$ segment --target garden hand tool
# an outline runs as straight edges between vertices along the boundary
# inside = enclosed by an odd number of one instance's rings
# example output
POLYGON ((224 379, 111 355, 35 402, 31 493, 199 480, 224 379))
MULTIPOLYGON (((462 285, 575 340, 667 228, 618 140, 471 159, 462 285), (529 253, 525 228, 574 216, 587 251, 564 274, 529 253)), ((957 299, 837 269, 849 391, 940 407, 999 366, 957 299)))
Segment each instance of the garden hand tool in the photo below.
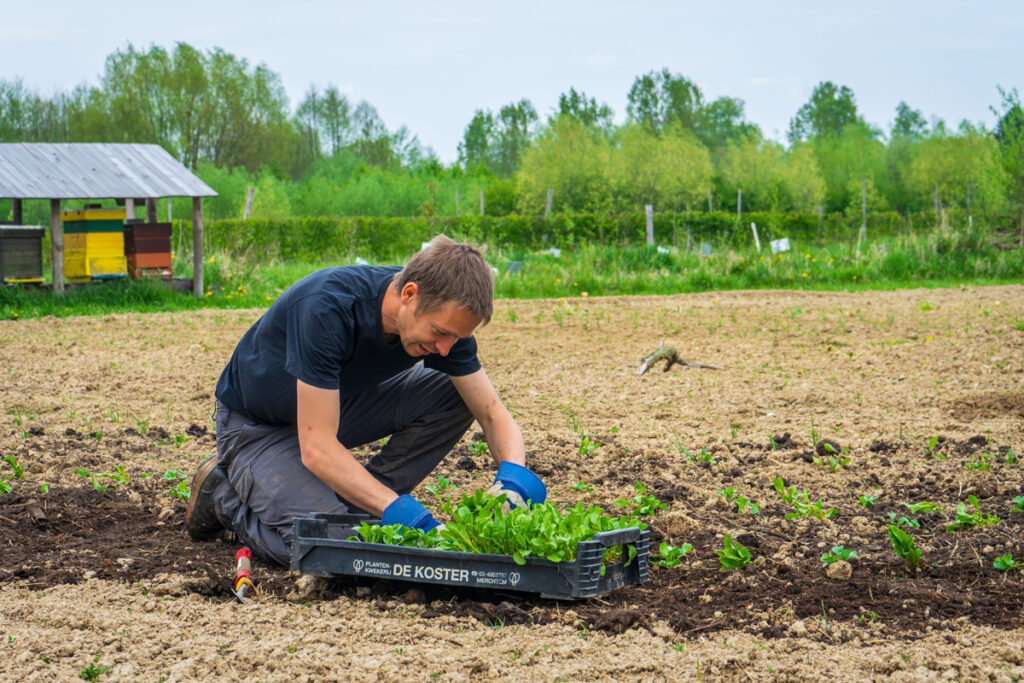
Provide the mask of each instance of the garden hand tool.
POLYGON ((242 604, 248 604, 245 595, 246 587, 255 592, 255 587, 251 579, 251 552, 249 548, 243 547, 237 551, 235 556, 236 562, 236 577, 234 581, 234 588, 232 592, 242 604))

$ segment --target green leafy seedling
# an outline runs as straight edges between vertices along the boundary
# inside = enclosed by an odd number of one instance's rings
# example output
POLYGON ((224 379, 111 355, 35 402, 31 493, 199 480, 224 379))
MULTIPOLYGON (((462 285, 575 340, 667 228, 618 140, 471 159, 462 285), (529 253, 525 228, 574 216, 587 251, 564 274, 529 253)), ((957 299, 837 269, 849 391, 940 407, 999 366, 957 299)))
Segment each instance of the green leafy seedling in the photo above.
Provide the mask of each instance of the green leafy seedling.
POLYGON ((934 452, 939 442, 939 438, 936 436, 932 436, 925 446, 925 449, 924 453, 925 457, 935 457, 942 460, 946 460, 947 456, 934 452))
POLYGON ((906 516, 899 516, 894 512, 889 512, 888 516, 890 523, 900 526, 905 526, 909 528, 920 528, 920 523, 917 519, 913 519, 906 516))
POLYGON ((634 506, 633 514, 638 517, 649 517, 654 515, 658 509, 668 509, 666 505, 654 496, 646 494, 647 490, 638 480, 635 484, 636 495, 631 499, 619 499, 613 502, 616 505, 625 507, 634 506))
POLYGON ((584 435, 582 438, 578 450, 578 454, 583 455, 587 455, 604 444, 597 440, 593 440, 588 436, 584 435))
POLYGON ((473 453, 477 455, 483 455, 488 453, 488 447, 486 442, 480 440, 476 440, 469 446, 469 450, 473 453))
POLYGON ((954 523, 947 526, 945 530, 948 532, 961 530, 978 526, 989 526, 998 524, 1003 520, 989 513, 983 515, 978 504, 977 496, 971 495, 968 498, 969 504, 975 508, 976 512, 968 512, 968 506, 962 502, 957 505, 956 517, 954 523))
POLYGON ((993 565, 994 568, 1004 571, 1015 571, 1024 570, 1024 564, 1016 562, 1011 552, 1006 554, 995 558, 993 565))
POLYGON ((991 463, 988 461, 993 457, 986 453, 983 452, 978 454, 978 460, 965 463, 965 470, 972 470, 989 471, 991 468, 991 463))
POLYGON ((908 510, 912 514, 930 513, 935 512, 942 514, 944 513, 944 509, 939 505, 935 503, 926 501, 915 503, 902 503, 908 510))
POLYGON ((183 480, 177 482, 176 486, 168 491, 168 494, 172 497, 180 500, 187 501, 190 499, 191 491, 187 481, 183 480))
POLYGON ((1008 447, 1005 456, 1005 460, 1006 464, 1016 464, 1019 462, 1019 458, 1014 454, 1012 447, 1008 447))
POLYGON ((671 568, 680 564, 684 556, 692 551, 692 544, 686 543, 679 547, 673 546, 663 541, 659 547, 659 551, 654 556, 657 565, 664 568, 671 568))
POLYGON ((872 507, 877 501, 879 496, 872 496, 860 495, 856 504, 857 506, 862 507, 866 509, 872 507))
POLYGON ((857 551, 845 549, 843 545, 832 547, 831 552, 822 554, 821 559, 823 566, 827 566, 838 561, 848 561, 852 558, 858 558, 857 551))
POLYGON ((1020 512, 1024 513, 1024 495, 1020 496, 1016 496, 1012 501, 1016 504, 1011 510, 1015 512, 1020 512))
POLYGON ((919 565, 922 552, 917 548, 913 538, 899 527, 895 525, 888 525, 888 533, 895 553, 910 564, 916 567, 919 565))
POLYGON ((811 517, 820 521, 824 521, 838 514, 834 508, 825 509, 820 500, 812 503, 805 488, 798 496, 795 486, 786 488, 782 479, 778 477, 774 480, 774 488, 783 501, 794 506, 795 511, 784 514, 786 519, 811 517))
POLYGON ((2 460, 10 465, 14 474, 14 479, 24 479, 24 467, 19 464, 13 455, 7 455, 2 460))
POLYGON ((587 483, 580 479, 578 482, 570 487, 572 490, 584 492, 592 492, 595 487, 591 484, 587 483))
POLYGON ((0 495, 6 494, 12 492, 12 486, 5 477, 0 476, 0 495))
POLYGON ((724 537, 724 546, 723 550, 715 550, 720 559, 720 571, 724 571, 732 569, 741 569, 752 562, 750 553, 748 549, 738 542, 733 542, 731 536, 727 534, 724 537))

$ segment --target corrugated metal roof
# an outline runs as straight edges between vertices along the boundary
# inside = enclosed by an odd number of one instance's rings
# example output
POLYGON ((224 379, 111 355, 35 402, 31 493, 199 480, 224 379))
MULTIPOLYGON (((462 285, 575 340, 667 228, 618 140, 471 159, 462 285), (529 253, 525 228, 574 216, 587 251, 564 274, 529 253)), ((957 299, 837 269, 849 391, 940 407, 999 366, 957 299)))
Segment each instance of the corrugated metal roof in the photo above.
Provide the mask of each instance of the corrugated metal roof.
POLYGON ((158 144, 73 143, 2 143, 0 147, 0 198, 41 199, 161 198, 168 197, 202 197, 217 196, 216 192, 187 169, 158 144))

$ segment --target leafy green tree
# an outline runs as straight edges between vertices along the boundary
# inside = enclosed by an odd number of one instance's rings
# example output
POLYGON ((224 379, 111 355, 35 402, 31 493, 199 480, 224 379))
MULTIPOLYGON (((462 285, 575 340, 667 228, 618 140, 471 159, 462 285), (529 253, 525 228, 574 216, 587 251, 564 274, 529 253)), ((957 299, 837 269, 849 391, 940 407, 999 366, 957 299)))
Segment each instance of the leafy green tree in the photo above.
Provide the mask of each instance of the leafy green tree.
POLYGON ((955 135, 940 126, 927 138, 922 141, 911 163, 907 178, 907 186, 914 194, 918 206, 932 208, 937 197, 940 207, 956 206, 964 208, 969 185, 975 207, 981 202, 992 209, 1005 207, 1005 175, 1000 163, 1000 151, 997 139, 964 121, 955 135))
POLYGON ((752 135, 738 141, 734 141, 727 144, 720 167, 720 181, 723 193, 727 196, 736 196, 738 190, 743 190, 743 205, 750 210, 771 211, 811 211, 824 200, 825 186, 812 149, 806 144, 796 144, 788 152, 778 143, 752 135))
POLYGON ((696 129, 700 112, 703 106, 703 95, 695 82, 680 74, 673 74, 666 68, 659 72, 652 71, 636 78, 627 95, 627 117, 629 122, 639 124, 659 132, 671 124, 676 123, 691 130, 696 129))
POLYGON ((818 84, 813 91, 809 101, 802 106, 791 121, 788 136, 790 142, 828 137, 837 138, 851 125, 862 125, 863 121, 858 112, 853 92, 847 86, 838 86, 829 80, 818 84))
POLYGON ((830 211, 845 211, 854 201, 859 208, 860 196, 860 180, 867 179, 876 185, 885 174, 885 146, 877 137, 876 132, 861 123, 849 124, 838 136, 820 136, 811 139, 810 144, 826 184, 825 208, 830 211), (853 187, 858 188, 856 193, 850 194, 853 187))
POLYGON ((895 209, 903 211, 921 208, 918 195, 908 187, 907 180, 913 158, 920 146, 921 141, 928 135, 928 126, 923 114, 901 101, 897 107, 896 116, 890 130, 890 136, 885 155, 885 172, 880 187, 889 202, 895 209))
POLYGON ((617 138, 617 145, 611 156, 611 183, 619 199, 620 209, 635 210, 649 203, 663 209, 689 206, 702 200, 711 185, 712 167, 708 151, 692 132, 679 124, 670 126, 659 136, 646 126, 632 124, 620 129, 617 138))
POLYGON ((603 135, 570 116, 560 116, 548 122, 533 145, 528 148, 523 155, 519 171, 516 176, 516 206, 519 213, 540 214, 545 206, 547 189, 553 189, 556 204, 570 210, 594 210, 608 205, 611 193, 608 173, 610 154, 610 143, 603 135))
POLYGON ((928 133, 927 121, 921 111, 913 109, 902 100, 897 106, 897 114, 892 126, 890 136, 892 138, 906 138, 917 141, 923 139, 928 133))
POLYGON ((465 168, 479 165, 492 169, 494 164, 493 152, 491 147, 494 142, 494 132, 495 124, 493 114, 489 111, 478 109, 464 132, 463 139, 458 146, 458 153, 459 163, 465 168))
POLYGON ((588 98, 584 92, 578 92, 571 87, 569 92, 560 94, 557 112, 554 116, 572 116, 588 127, 594 127, 606 134, 610 134, 614 126, 612 109, 605 103, 598 103, 594 97, 588 98))
POLYGON ((1000 117, 995 134, 995 139, 998 144, 998 156, 1005 176, 1005 180, 1010 207, 1020 228, 1022 244, 1024 241, 1024 112, 1016 89, 1006 90, 998 88, 1002 99, 1002 115, 993 108, 993 112, 1000 117))
POLYGON ((721 97, 704 106, 700 111, 697 120, 696 134, 711 152, 724 148, 728 142, 735 142, 755 136, 761 136, 761 132, 759 127, 745 119, 744 104, 743 100, 729 97, 721 97))

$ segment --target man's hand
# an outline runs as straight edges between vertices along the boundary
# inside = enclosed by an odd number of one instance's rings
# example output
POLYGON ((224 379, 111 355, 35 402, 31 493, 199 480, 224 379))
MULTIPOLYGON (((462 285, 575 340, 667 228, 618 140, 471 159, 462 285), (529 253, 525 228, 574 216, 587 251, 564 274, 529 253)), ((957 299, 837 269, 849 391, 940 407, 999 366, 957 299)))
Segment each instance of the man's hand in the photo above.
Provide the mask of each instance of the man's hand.
POLYGON ((511 508, 543 503, 546 499, 546 487, 538 476, 526 467, 508 461, 500 463, 495 480, 487 493, 491 495, 499 495, 504 493, 511 508))
POLYGON ((428 510, 410 495, 406 494, 399 497, 384 509, 381 522, 385 525, 392 525, 396 524, 424 531, 428 531, 440 526, 428 510))

